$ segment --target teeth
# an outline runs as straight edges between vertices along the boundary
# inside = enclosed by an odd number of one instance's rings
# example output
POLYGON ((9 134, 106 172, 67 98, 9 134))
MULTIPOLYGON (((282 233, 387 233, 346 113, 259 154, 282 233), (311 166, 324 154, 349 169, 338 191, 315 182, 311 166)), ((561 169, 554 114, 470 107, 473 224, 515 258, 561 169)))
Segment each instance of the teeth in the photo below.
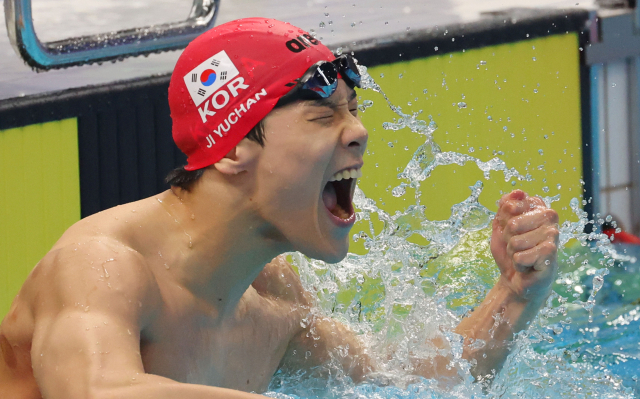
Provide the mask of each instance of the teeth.
POLYGON ((344 179, 349 179, 358 178, 362 177, 362 172, 360 168, 356 169, 350 169, 339 172, 338 172, 332 176, 329 180, 330 181, 340 181, 344 179))

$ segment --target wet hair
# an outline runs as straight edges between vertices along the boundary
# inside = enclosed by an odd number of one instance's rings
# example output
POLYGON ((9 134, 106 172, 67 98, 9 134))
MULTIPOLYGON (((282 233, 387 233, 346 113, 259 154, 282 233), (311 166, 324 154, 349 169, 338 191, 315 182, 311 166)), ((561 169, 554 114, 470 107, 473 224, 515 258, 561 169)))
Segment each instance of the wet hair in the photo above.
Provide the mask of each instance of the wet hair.
MULTIPOLYGON (((173 186, 178 187, 189 192, 195 183, 204 173, 204 168, 191 171, 186 170, 184 166, 181 166, 171 171, 165 179, 165 182, 173 186)), ((257 143, 264 148, 265 143, 264 120, 262 120, 253 127, 245 137, 250 140, 257 143)))

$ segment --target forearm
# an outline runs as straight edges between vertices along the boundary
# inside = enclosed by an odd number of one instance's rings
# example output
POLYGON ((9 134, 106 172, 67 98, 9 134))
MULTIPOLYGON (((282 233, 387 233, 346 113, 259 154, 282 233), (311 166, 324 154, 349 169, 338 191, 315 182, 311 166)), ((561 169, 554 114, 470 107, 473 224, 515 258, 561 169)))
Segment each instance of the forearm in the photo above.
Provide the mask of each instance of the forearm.
POLYGON ((143 363, 139 353, 139 337, 126 331, 137 327, 124 325, 116 319, 102 317, 99 312, 81 312, 64 313, 52 322, 48 323, 35 334, 32 356, 33 371, 43 398, 51 399, 202 399, 258 399, 264 396, 222 388, 182 383, 158 375, 145 373, 143 363))
POLYGON ((476 361, 471 371, 476 378, 487 375, 501 368, 510 351, 514 335, 526 328, 529 322, 534 318, 544 301, 544 296, 534 300, 524 300, 518 297, 505 285, 499 280, 486 297, 482 304, 477 307, 470 316, 462 320, 454 332, 464 336, 464 346, 463 357, 470 361, 476 361), (483 340, 485 345, 478 345, 477 340, 483 340))
POLYGON ((105 385, 94 389, 94 397, 98 399, 204 399, 256 399, 265 398, 264 396, 230 389, 200 385, 180 383, 166 378, 148 374, 144 374, 125 384, 116 384, 109 386, 105 385))

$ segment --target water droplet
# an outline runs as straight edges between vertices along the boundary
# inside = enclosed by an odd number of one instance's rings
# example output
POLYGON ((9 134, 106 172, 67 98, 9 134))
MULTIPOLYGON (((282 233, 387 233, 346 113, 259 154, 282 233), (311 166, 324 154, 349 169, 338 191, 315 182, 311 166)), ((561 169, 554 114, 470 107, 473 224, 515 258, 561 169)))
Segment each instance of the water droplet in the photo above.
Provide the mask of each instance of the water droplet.
POLYGON ((394 188, 392 191, 392 195, 395 197, 399 197, 403 196, 406 192, 406 186, 403 182, 403 184, 399 186, 394 188))
POLYGON ((480 65, 486 65, 486 61, 482 60, 480 61, 480 65))
POLYGON ((544 155, 544 153, 542 149, 539 149, 538 151, 539 155, 544 155))
POLYGON ((319 24, 319 28, 325 28, 325 22, 320 22, 319 24))
POLYGON ((464 102, 459 102, 457 105, 459 109, 467 108, 467 104, 464 102))
POLYGON ((536 57, 532 57, 532 60, 535 61, 536 61, 536 57))
POLYGON ((373 101, 371 100, 364 100, 358 107, 359 111, 364 112, 366 111, 366 109, 371 107, 372 105, 373 107, 373 101))

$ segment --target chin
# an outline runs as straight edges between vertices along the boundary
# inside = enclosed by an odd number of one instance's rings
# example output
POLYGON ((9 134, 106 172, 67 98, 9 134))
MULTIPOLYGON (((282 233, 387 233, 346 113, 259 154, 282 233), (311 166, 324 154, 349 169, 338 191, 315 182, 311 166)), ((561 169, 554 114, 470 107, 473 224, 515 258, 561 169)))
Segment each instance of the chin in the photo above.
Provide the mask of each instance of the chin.
POLYGON ((334 243, 334 245, 329 248, 308 248, 305 250, 298 250, 304 254, 304 255, 314 259, 320 260, 327 263, 334 264, 339 262, 345 258, 348 252, 349 246, 348 238, 345 237, 344 242, 334 243))
POLYGON ((346 256, 348 252, 348 246, 345 250, 340 252, 341 253, 336 253, 324 256, 323 258, 318 258, 321 260, 325 262, 330 264, 334 264, 339 262, 343 260, 346 256))

